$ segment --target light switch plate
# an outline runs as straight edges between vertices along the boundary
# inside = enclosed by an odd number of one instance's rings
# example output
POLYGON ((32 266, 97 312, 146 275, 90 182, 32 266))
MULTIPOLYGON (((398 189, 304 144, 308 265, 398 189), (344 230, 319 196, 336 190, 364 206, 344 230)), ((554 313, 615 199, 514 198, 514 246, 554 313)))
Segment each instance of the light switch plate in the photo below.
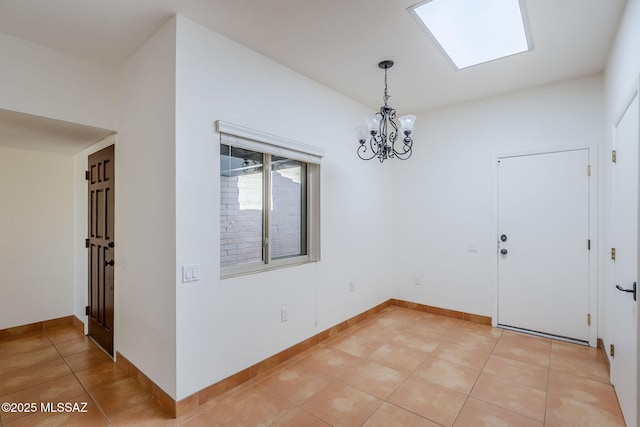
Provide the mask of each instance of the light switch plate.
POLYGON ((190 265, 182 265, 182 283, 187 283, 200 280, 199 264, 192 264, 190 265))

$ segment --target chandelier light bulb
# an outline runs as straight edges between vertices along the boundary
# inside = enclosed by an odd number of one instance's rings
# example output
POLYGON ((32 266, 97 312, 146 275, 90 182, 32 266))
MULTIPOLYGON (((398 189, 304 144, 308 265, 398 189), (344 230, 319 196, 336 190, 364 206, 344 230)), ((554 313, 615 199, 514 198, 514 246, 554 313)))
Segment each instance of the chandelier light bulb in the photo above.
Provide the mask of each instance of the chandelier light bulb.
POLYGON ((365 122, 370 133, 376 133, 379 131, 380 125, 380 117, 376 116, 367 116, 369 117, 365 117, 365 122))
POLYGON ((407 131, 411 133, 414 129, 415 121, 415 115, 405 115, 400 117, 399 118, 400 126, 403 133, 407 131))
POLYGON ((366 140, 369 134, 367 127, 363 126, 359 126, 355 128, 355 131, 359 142, 362 143, 366 142, 366 140))

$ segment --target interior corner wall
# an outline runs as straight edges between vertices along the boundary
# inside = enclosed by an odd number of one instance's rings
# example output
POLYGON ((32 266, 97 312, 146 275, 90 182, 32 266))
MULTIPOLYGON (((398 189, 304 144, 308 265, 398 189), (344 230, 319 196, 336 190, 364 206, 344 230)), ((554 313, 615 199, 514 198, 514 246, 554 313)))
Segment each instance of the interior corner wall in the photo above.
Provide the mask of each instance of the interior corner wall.
POLYGON ((74 259, 73 252, 73 162, 71 156, 5 147, 0 147, 0 234, 2 241, 0 248, 0 269, 2 276, 0 290, 0 329, 67 316, 73 312, 74 289, 73 284, 74 259))
POLYGON ((115 144, 117 139, 117 135, 112 135, 73 156, 73 187, 74 209, 74 234, 73 238, 74 258, 74 278, 73 282, 74 288, 73 313, 76 317, 84 322, 86 334, 88 331, 88 317, 85 313, 85 308, 88 303, 88 260, 87 249, 85 248, 84 241, 88 236, 88 186, 87 181, 84 177, 84 173, 87 169, 88 165, 88 156, 108 146, 115 144))
MULTIPOLYGON (((603 148, 603 156, 609 156, 613 146, 613 128, 627 106, 636 87, 640 73, 640 51, 637 44, 640 39, 640 0, 628 0, 604 73, 604 85, 606 116, 606 142, 603 148)), ((613 266, 611 260, 605 260, 603 272, 603 313, 603 331, 602 338, 606 349, 613 343, 614 299, 614 287, 613 266)), ((613 240, 613 200, 612 196, 613 184, 613 167, 611 162, 604 162, 603 174, 604 178, 603 188, 604 198, 602 212, 604 218, 603 237, 603 248, 615 247, 613 240)), ((640 315, 638 317, 638 343, 640 343, 640 315)), ((640 359, 638 359, 638 375, 640 375, 640 359)), ((640 389, 640 379, 638 383, 640 389)))
MULTIPOLYGON (((33 244, 30 256, 23 256, 20 261, 1 271, 23 271, 10 279, 6 277, 8 287, 11 279, 11 286, 49 270, 49 260, 55 260, 59 267, 51 268, 53 280, 42 280, 52 285, 47 288, 58 292, 46 302, 38 301, 47 293, 35 292, 31 286, 26 285, 18 292, 14 288, 12 297, 20 299, 29 291, 34 295, 30 302, 25 302, 24 307, 14 299, 0 298, 2 303, 12 307, 1 311, 6 316, 19 307, 21 312, 8 323, 23 324, 26 320, 39 321, 74 314, 81 319, 85 319, 84 310, 86 303, 86 252, 78 253, 83 246, 86 228, 79 235, 77 222, 68 230, 69 234, 55 239, 55 243, 50 243, 49 235, 66 229, 66 221, 78 219, 78 208, 86 214, 86 203, 79 208, 77 179, 86 166, 86 155, 84 161, 85 165, 78 166, 78 156, 59 156, 28 151, 29 156, 22 156, 21 160, 28 162, 31 157, 38 162, 45 156, 52 160, 44 170, 60 165, 62 157, 67 161, 69 181, 62 186, 58 177, 44 177, 40 188, 28 188, 34 185, 32 176, 24 180, 12 179, 3 179, 9 188, 14 188, 22 197, 32 191, 33 204, 39 197, 45 204, 54 195, 60 195, 39 214, 24 213, 20 221, 33 220, 35 224, 23 224, 16 227, 10 222, 2 224, 12 228, 8 234, 3 234, 3 241, 11 242, 3 248, 21 247, 25 243, 15 242, 8 237, 18 229, 29 237, 46 223, 44 213, 51 212, 52 216, 61 215, 60 210, 65 210, 65 218, 55 225, 35 245, 32 238, 26 238, 33 244), (63 288, 57 281, 58 269, 70 267, 72 272, 70 276, 65 278, 63 288), (68 297, 67 304, 60 304, 56 310, 49 307, 64 296, 68 297), (42 304, 43 310, 37 315, 33 315, 31 308, 34 304, 42 304), (66 194, 71 194, 71 205, 67 205, 66 194), (71 245, 72 253, 67 253, 67 242, 71 245), (62 254, 72 256, 61 261, 62 254), (43 188, 48 188, 48 193, 41 194, 43 188), (37 258, 38 268, 34 267, 37 258), (24 265, 29 259, 30 265, 24 265)), ((0 56, 4 59, 0 71, 0 108, 13 111, 106 129, 116 129, 118 116, 117 74, 114 68, 4 34, 0 34, 0 56)), ((3 198, 2 202, 3 208, 17 212, 10 202, 3 198)), ((22 172, 31 171, 32 165, 26 164, 22 172)), ((16 252, 6 259, 15 260, 16 252)), ((4 159, 12 159, 8 154, 3 154, 4 159)), ((10 167, 23 166, 14 162, 10 167)), ((6 174, 10 172, 10 168, 0 172, 6 174)))
POLYGON ((390 231, 392 162, 362 161, 356 155, 357 142, 352 129, 373 111, 179 15, 177 32, 176 187, 177 268, 174 274, 177 296, 178 399, 183 398, 389 299, 391 295, 390 231), (215 120, 222 120, 325 149, 321 167, 321 262, 220 280, 219 137, 215 132, 215 120), (200 264, 200 281, 182 284, 180 269, 185 264, 200 264), (280 322, 281 307, 289 308, 289 321, 280 322), (355 281, 355 292, 348 291, 350 281, 355 281))
POLYGON ((399 299, 492 317, 494 274, 491 267, 496 263, 496 237, 493 233, 493 201, 492 161, 494 154, 553 147, 595 147, 604 140, 602 75, 594 75, 429 111, 417 115, 413 157, 394 170, 394 217, 393 270, 394 296, 399 299), (416 275, 422 284, 416 286, 416 275))
POLYGON ((169 395, 176 398, 176 307, 175 268, 176 205, 175 188, 175 44, 176 20, 172 18, 118 69, 121 103, 118 142, 115 151, 115 335, 115 351, 120 352, 169 395))
POLYGON ((607 112, 607 126, 622 114, 628 100, 628 96, 636 84, 640 69, 640 52, 637 48, 637 41, 640 36, 640 28, 637 24, 640 20, 640 0, 627 0, 627 4, 607 63, 604 75, 605 89, 605 97, 607 112))
POLYGON ((91 61, 4 34, 0 34, 0 55, 2 62, 0 69, 0 108, 9 110, 107 129, 115 129, 117 122, 117 85, 115 68, 91 61))

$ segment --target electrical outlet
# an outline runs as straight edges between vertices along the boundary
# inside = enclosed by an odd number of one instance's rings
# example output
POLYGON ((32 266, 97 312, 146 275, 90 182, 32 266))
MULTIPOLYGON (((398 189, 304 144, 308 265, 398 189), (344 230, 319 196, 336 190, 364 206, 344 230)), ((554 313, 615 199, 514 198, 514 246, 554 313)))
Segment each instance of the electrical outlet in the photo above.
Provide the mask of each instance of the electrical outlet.
POLYGON ((288 321, 288 309, 287 307, 283 307, 282 309, 281 307, 281 322, 285 322, 288 321))
POLYGON ((350 285, 349 288, 350 292, 354 292, 355 290, 355 281, 350 281, 350 285))
POLYGON ((415 285, 422 285, 422 279, 420 275, 416 275, 415 278, 415 285))

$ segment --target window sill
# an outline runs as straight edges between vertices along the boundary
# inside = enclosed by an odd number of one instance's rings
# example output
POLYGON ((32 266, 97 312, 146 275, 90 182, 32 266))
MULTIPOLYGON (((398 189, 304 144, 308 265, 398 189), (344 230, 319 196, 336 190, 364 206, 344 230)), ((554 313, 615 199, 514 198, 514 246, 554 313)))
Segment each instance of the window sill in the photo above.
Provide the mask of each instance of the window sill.
POLYGON ((265 272, 285 268, 292 267, 317 262, 319 261, 308 256, 300 256, 283 259, 273 260, 269 264, 259 263, 249 263, 231 267, 222 268, 220 278, 222 280, 241 276, 265 272))

